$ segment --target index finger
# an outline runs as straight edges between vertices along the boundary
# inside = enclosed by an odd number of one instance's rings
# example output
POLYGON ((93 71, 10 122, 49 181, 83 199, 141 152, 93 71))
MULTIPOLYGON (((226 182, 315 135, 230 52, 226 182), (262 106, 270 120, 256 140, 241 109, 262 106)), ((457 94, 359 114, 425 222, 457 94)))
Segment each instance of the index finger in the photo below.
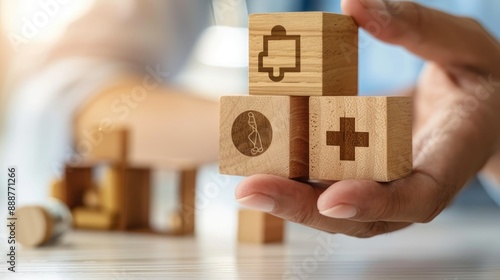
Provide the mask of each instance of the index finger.
POLYGON ((342 8, 345 13, 353 17, 356 23, 378 39, 391 44, 401 45, 413 53, 427 60, 433 61, 441 65, 456 66, 462 66, 480 71, 493 72, 499 62, 492 61, 491 54, 500 51, 500 45, 483 27, 474 20, 449 14, 406 1, 358 0, 342 0, 342 8))

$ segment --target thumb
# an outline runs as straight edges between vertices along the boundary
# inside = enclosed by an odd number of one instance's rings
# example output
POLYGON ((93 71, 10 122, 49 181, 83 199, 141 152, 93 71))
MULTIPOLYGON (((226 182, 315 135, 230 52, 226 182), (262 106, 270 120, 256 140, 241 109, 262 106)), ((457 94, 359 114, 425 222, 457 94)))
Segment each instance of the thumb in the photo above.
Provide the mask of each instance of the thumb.
POLYGON ((376 38, 385 42, 402 46, 418 56, 444 66, 462 66, 468 69, 473 69, 481 72, 490 71, 499 63, 491 62, 491 54, 500 51, 500 45, 483 27, 474 20, 467 18, 452 15, 419 5, 415 3, 406 1, 364 0, 342 0, 342 8, 345 14, 352 16, 358 25, 366 30, 376 38))

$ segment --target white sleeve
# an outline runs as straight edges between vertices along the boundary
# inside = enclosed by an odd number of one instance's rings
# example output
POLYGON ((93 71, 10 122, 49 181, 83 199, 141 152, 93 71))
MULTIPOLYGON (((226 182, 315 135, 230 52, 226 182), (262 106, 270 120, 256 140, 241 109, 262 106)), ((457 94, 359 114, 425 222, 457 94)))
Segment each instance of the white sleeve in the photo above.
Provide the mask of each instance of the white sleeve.
POLYGON ((500 206, 500 182, 497 182, 495 179, 485 175, 486 174, 479 173, 478 175, 478 179, 482 185, 485 190, 496 203, 500 206))

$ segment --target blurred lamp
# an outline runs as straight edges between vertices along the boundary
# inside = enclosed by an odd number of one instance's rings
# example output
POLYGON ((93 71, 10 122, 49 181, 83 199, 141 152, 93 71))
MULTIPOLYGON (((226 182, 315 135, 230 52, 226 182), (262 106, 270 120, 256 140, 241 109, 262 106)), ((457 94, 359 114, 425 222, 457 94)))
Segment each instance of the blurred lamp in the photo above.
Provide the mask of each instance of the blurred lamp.
POLYGON ((215 25, 206 29, 202 34, 195 45, 193 53, 184 68, 174 82, 198 94, 214 99, 218 99, 221 95, 236 94, 246 94, 248 91, 248 36, 247 19, 248 15, 245 0, 212 0, 215 25))

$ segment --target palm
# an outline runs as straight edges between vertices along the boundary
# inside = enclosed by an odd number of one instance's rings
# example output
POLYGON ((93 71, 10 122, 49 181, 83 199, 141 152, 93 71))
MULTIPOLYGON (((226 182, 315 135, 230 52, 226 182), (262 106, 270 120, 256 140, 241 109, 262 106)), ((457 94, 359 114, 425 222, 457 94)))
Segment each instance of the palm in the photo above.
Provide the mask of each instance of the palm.
MULTIPOLYGON (((273 205, 270 214, 330 232, 337 232, 360 237, 366 237, 398 230, 416 222, 429 222, 444 209, 469 179, 474 176, 500 147, 500 136, 498 132, 500 125, 500 95, 490 90, 498 84, 484 84, 484 80, 500 80, 500 47, 480 25, 468 19, 453 16, 408 2, 399 1, 391 6, 398 6, 398 10, 382 28, 370 30, 375 37, 386 42, 400 45, 429 62, 424 70, 414 91, 413 172, 408 176, 389 183, 380 183, 364 180, 347 180, 333 183, 328 188, 312 187, 302 183, 270 175, 257 175, 249 177, 241 183, 236 192, 236 197, 247 206, 257 208, 262 201, 273 205), (252 196, 252 200, 241 200, 252 196)), ((382 17, 387 18, 390 11, 379 5, 372 5, 375 1, 353 0, 342 0, 343 11, 352 16, 358 25, 370 27, 382 17)))

